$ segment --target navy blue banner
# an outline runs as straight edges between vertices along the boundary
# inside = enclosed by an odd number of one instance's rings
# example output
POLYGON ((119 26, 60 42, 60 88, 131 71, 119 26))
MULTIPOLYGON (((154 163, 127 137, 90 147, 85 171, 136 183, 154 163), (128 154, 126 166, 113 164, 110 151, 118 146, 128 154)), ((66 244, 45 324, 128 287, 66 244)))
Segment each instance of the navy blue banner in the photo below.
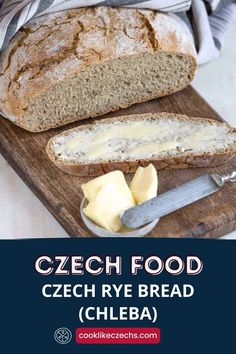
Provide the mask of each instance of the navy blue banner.
POLYGON ((1 332, 0 352, 6 354, 78 353, 82 354, 100 352, 104 354, 117 353, 141 354, 145 352, 167 354, 172 352, 191 353, 233 353, 235 348, 236 288, 235 275, 236 241, 228 241, 165 239, 94 239, 72 239, 0 241, 0 267, 1 271, 0 312, 1 332))

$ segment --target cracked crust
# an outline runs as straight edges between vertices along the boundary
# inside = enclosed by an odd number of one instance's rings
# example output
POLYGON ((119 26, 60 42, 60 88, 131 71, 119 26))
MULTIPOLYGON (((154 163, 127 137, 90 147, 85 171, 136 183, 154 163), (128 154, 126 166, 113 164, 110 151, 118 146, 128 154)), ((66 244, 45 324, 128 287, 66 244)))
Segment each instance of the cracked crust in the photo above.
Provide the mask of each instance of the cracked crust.
POLYGON ((192 72, 190 76, 191 81, 196 67, 196 54, 188 32, 170 16, 149 11, 130 9, 99 7, 63 11, 51 14, 34 19, 17 33, 3 57, 0 78, 0 109, 5 116, 24 128, 24 115, 28 108, 35 98, 41 95, 60 81, 76 76, 90 66, 126 56, 163 51, 171 53, 179 53, 189 56, 192 61, 192 72))
MULTIPOLYGON (((86 163, 66 162, 60 159, 53 151, 52 147, 55 137, 54 137, 49 140, 46 148, 47 154, 50 160, 60 169, 64 172, 82 177, 96 176, 108 173, 117 169, 122 171, 125 173, 134 173, 139 166, 145 167, 152 163, 157 170, 194 168, 202 168, 218 166, 229 162, 231 158, 235 157, 236 153, 236 144, 232 145, 230 148, 223 151, 217 151, 214 153, 204 153, 200 154, 192 152, 187 155, 184 153, 179 152, 177 156, 172 157, 168 156, 156 159, 146 159, 123 161, 118 161, 86 163)), ((89 125, 83 125, 63 132, 56 137, 71 134, 69 132, 89 129, 93 125, 107 124, 116 121, 124 122, 127 120, 136 120, 138 115, 139 120, 144 120, 148 118, 157 119, 163 119, 171 117, 179 120, 186 121, 197 120, 200 124, 201 122, 216 125, 224 125, 230 128, 230 131, 236 135, 236 129, 231 127, 226 123, 218 122, 211 119, 195 117, 194 118, 183 115, 163 112, 154 114, 150 113, 112 118, 96 121, 89 125)))

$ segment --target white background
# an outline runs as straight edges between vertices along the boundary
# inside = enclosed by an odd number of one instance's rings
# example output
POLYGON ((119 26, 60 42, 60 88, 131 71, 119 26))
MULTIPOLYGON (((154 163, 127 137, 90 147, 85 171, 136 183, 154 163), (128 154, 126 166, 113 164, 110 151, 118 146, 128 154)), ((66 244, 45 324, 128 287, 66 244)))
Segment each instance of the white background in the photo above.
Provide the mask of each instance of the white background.
MULTIPOLYGON (((6 238, 10 239, 17 238, 40 237, 66 237, 68 236, 58 223, 42 204, 24 184, 3 158, 0 154, 0 238, 6 238)), ((211 106, 223 116, 225 120, 236 128, 236 47, 235 43, 236 37, 236 20, 227 35, 225 45, 219 59, 215 61, 200 67, 193 84, 203 97, 209 102, 211 106)), ((226 238, 236 238, 236 231, 226 238)))

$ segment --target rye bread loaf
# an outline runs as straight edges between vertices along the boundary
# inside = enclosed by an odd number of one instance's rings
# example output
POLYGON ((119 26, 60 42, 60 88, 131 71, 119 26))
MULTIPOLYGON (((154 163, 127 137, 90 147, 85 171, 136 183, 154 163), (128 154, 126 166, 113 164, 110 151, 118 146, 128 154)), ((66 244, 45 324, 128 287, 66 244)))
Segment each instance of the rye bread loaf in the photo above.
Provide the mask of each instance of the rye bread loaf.
POLYGON ((3 115, 18 125, 32 132, 38 132, 63 125, 78 120, 103 114, 139 102, 166 95, 180 90, 189 84, 193 78, 196 67, 196 55, 189 31, 170 15, 149 11, 134 9, 96 7, 64 11, 43 16, 32 20, 19 31, 11 42, 9 47, 2 57, 0 80, 0 110, 3 115))
POLYGON ((151 163, 159 170, 171 168, 175 169, 195 167, 212 167, 228 161, 236 152, 236 129, 232 128, 227 124, 213 120, 200 118, 190 118, 186 116, 167 113, 155 114, 149 113, 101 120, 92 124, 80 126, 62 133, 50 139, 47 146, 47 153, 52 162, 65 172, 81 176, 94 176, 118 169, 126 173, 134 173, 139 165, 145 166, 151 163))

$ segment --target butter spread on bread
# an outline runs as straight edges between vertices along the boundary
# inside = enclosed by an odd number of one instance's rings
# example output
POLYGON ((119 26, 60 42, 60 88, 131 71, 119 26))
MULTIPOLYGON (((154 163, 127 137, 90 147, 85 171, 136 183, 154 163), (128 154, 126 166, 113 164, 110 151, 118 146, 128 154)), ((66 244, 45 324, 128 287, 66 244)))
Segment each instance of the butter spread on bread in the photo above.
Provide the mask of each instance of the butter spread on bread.
POLYGON ((138 166, 146 166, 152 162, 157 170, 169 168, 208 167, 221 164, 229 160, 236 153, 236 130, 227 124, 213 120, 200 118, 190 118, 185 116, 168 113, 147 114, 119 117, 103 120, 66 131, 50 139, 47 148, 48 156, 59 168, 68 173, 84 176, 95 176, 119 169, 126 173, 134 173, 138 166))

